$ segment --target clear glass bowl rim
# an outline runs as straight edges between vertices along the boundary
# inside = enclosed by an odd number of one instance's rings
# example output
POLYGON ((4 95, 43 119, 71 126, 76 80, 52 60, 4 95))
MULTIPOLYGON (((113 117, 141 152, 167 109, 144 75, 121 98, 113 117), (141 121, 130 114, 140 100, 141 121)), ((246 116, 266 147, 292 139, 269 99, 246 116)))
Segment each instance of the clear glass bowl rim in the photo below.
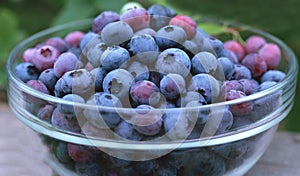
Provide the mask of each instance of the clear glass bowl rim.
MULTIPOLYGON (((183 142, 160 143, 156 143, 128 141, 116 141, 108 139, 96 138, 95 139, 79 134, 55 128, 49 124, 33 116, 30 120, 18 117, 22 122, 33 123, 31 127, 40 129, 41 130, 50 130, 48 135, 57 133, 71 137, 72 136, 78 141, 79 138, 83 140, 82 144, 89 144, 91 139, 96 144, 98 143, 105 147, 105 146, 110 147, 113 143, 117 149, 120 144, 122 149, 126 148, 131 149, 132 145, 134 145, 135 149, 153 149, 153 147, 159 149, 167 149, 176 145, 180 146, 180 148, 184 148, 204 146, 215 145, 222 143, 230 142, 249 137, 264 131, 279 123, 284 117, 284 116, 280 118, 272 116, 273 113, 268 115, 264 118, 243 128, 216 136, 206 138, 187 140, 183 142)), ((82 103, 78 103, 64 100, 60 98, 42 93, 30 87, 19 79, 14 73, 14 64, 16 57, 24 46, 33 41, 44 36, 70 28, 81 27, 85 27, 92 24, 93 19, 86 19, 83 20, 71 22, 46 29, 32 35, 21 42, 11 51, 6 64, 7 77, 12 84, 16 85, 24 92, 28 94, 39 98, 43 100, 55 103, 78 106, 84 108, 95 108, 95 106, 82 103)), ((238 25, 233 24, 231 25, 263 36, 279 45, 286 53, 289 64, 289 68, 284 79, 277 84, 270 88, 260 92, 239 99, 211 104, 200 106, 202 107, 172 108, 164 110, 172 112, 185 109, 186 110, 200 109, 216 108, 222 106, 226 106, 258 99, 267 95, 278 91, 290 83, 297 79, 298 67, 298 61, 293 51, 281 40, 273 35, 252 27, 240 24, 238 25)), ((108 111, 116 110, 125 112, 133 109, 131 108, 126 108, 102 107, 98 106, 96 107, 108 111)), ((214 23, 222 23, 218 21, 211 21, 214 23)), ((160 109, 156 109, 153 111, 161 111, 160 109)))

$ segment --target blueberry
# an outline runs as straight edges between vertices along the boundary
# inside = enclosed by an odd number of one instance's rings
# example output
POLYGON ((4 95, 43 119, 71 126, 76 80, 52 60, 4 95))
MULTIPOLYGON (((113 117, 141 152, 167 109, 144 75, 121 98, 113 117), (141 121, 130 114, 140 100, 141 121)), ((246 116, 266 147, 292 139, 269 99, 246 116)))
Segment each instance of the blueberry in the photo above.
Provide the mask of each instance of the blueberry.
POLYGON ((263 82, 259 85, 258 90, 259 92, 267 89, 275 85, 276 84, 278 83, 274 81, 266 81, 264 82, 263 82))
POLYGON ((29 61, 34 64, 34 65, 38 70, 42 71, 48 68, 52 68, 55 62, 60 54, 60 52, 54 47, 50 45, 44 45, 36 49, 33 54, 33 58, 29 61))
POLYGON ((66 142, 60 141, 59 141, 55 147, 54 149, 54 153, 56 157, 60 162, 64 163, 68 163, 72 162, 72 160, 69 155, 68 152, 68 144, 66 142))
POLYGON ((50 123, 52 115, 54 108, 54 106, 49 104, 48 104, 43 107, 41 107, 37 113, 37 117, 42 120, 50 123))
POLYGON ((187 37, 185 31, 181 28, 177 26, 172 25, 168 25, 158 30, 155 37, 157 43, 161 51, 162 51, 169 48, 175 48, 180 46, 186 41, 187 37))
POLYGON ((258 82, 256 80, 252 79, 240 79, 239 81, 243 86, 244 92, 246 95, 250 95, 255 93, 258 92, 259 86, 258 82))
POLYGON ((172 73, 176 73, 184 77, 185 78, 190 72, 191 67, 191 63, 190 59, 186 53, 183 50, 175 48, 170 48, 165 50, 160 54, 159 54, 158 58, 155 64, 155 67, 156 71, 165 74, 172 73))
MULTIPOLYGON (((118 97, 118 98, 122 100, 127 97, 128 97, 130 88, 134 80, 133 76, 127 71, 123 69, 116 69, 112 71, 111 71, 104 77, 103 84, 103 88, 104 92, 110 93, 118 97)), ((124 104, 123 104, 124 106, 126 105, 124 104)))
POLYGON ((154 176, 172 176, 177 175, 177 169, 166 164, 163 163, 159 165, 161 166, 156 170, 155 171, 153 175, 154 176))
POLYGON ((101 32, 104 27, 108 24, 112 22, 115 22, 120 20, 120 17, 118 13, 111 11, 105 11, 101 12, 95 19, 94 17, 93 23, 93 27, 92 25, 93 31, 93 32, 97 33, 101 32))
POLYGON ((102 89, 103 84, 103 80, 107 73, 102 67, 98 67, 90 71, 91 74, 94 81, 95 89, 96 92, 99 92, 103 91, 103 87, 102 89))
POLYGON ((176 103, 176 106, 179 107, 185 107, 188 103, 193 101, 197 101, 203 105, 207 104, 206 100, 205 99, 200 93, 193 91, 189 91, 185 94, 182 95, 184 96, 179 97, 176 103))
POLYGON ((78 48, 80 45, 81 40, 85 34, 86 33, 84 33, 80 31, 73 31, 69 33, 64 37, 65 42, 66 41, 70 48, 78 48))
POLYGON ((117 21, 119 22, 115 22, 107 24, 103 29, 101 33, 101 37, 104 43, 108 46, 118 45, 123 43, 129 40, 133 35, 133 31, 131 27, 125 22, 121 21, 117 21))
POLYGON ((118 158, 111 156, 109 156, 109 160, 112 162, 113 166, 118 167, 128 167, 126 166, 130 165, 131 161, 118 158))
POLYGON ((233 76, 235 70, 233 69, 235 69, 234 65, 230 59, 226 57, 221 57, 217 59, 218 61, 217 70, 215 74, 214 74, 218 79, 222 80, 226 79, 227 80, 231 80, 233 76))
POLYGON ((70 52, 64 52, 66 53, 62 53, 55 62, 53 67, 55 75, 59 78, 66 72, 69 71, 76 69, 79 69, 80 63, 79 65, 79 61, 76 55, 70 52))
POLYGON ((134 78, 135 82, 137 82, 143 80, 148 80, 150 75, 148 66, 147 65, 137 61, 134 61, 132 62, 127 66, 123 68, 128 71, 134 78))
POLYGON ((135 112, 131 119, 131 123, 133 124, 135 129, 142 134, 146 135, 147 136, 151 136, 155 135, 159 133, 162 127, 163 119, 162 121, 162 116, 161 112, 157 111, 154 110, 154 108, 148 105, 139 105, 135 110, 135 112))
POLYGON ((222 91, 225 91, 222 93, 225 93, 231 90, 238 90, 244 92, 244 87, 242 83, 237 80, 226 80, 225 82, 224 80, 222 87, 222 91))
POLYGON ((212 54, 213 53, 216 57, 226 57, 226 54, 224 54, 226 51, 224 47, 223 42, 218 39, 213 37, 208 37, 210 38, 207 38, 213 50, 212 54))
POLYGON ((68 153, 71 159, 75 161, 77 163, 88 163, 94 160, 97 155, 95 155, 95 152, 91 147, 77 144, 69 143, 67 144, 68 152, 68 153))
POLYGON ((94 43, 96 44, 91 43, 86 47, 84 48, 84 52, 86 56, 88 61, 89 61, 94 68, 99 67, 102 63, 102 57, 103 53, 107 50, 108 46, 104 43, 102 42, 98 42, 100 43, 94 43))
POLYGON ((234 64, 234 72, 232 76, 232 78, 236 80, 243 79, 250 79, 252 78, 251 73, 251 72, 246 66, 239 64, 234 64))
POLYGON ((132 31, 137 31, 144 28, 148 27, 150 22, 150 18, 146 9, 142 8, 130 8, 122 14, 121 13, 120 20, 124 22, 125 22, 130 25, 130 27, 134 30, 132 31))
POLYGON ((170 19, 176 15, 175 11, 169 7, 163 6, 158 4, 154 4, 148 8, 148 13, 150 16, 150 24, 149 24, 152 29, 156 30, 156 31, 165 26, 169 24, 170 19))
POLYGON ((189 84, 188 86, 188 90, 191 91, 195 91, 201 94, 205 99, 207 103, 210 103, 216 101, 220 93, 220 86, 218 81, 212 76, 208 74, 202 73, 200 74, 198 74, 192 77, 192 79, 189 84))
POLYGON ((140 61, 144 63, 154 63, 157 58, 159 49, 153 37, 149 35, 138 35, 140 36, 136 36, 132 37, 129 43, 129 49, 136 58, 140 61))
POLYGON ((151 159, 153 160, 140 161, 136 161, 131 164, 133 164, 133 168, 136 172, 136 173, 140 175, 149 174, 154 170, 158 163, 156 159, 151 159))
MULTIPOLYGON (((65 117, 68 117, 73 118, 80 114, 82 111, 82 109, 80 107, 71 105, 62 104, 58 104, 57 107, 61 113, 65 115, 65 117)), ((68 94, 64 96, 63 95, 62 99, 67 101, 79 103, 85 103, 85 101, 81 96, 74 94, 68 94)))
POLYGON ((48 68, 50 69, 47 69, 42 72, 41 73, 38 78, 38 80, 45 84, 51 94, 53 94, 54 89, 55 85, 58 80, 57 76, 55 75, 54 70, 53 68, 48 68))
POLYGON ((261 58, 263 58, 266 63, 268 69, 273 69, 277 68, 280 63, 281 59, 281 51, 278 45, 273 43, 266 43, 259 49, 258 54, 261 58))
POLYGON ((129 123, 126 121, 121 121, 115 129, 114 131, 117 138, 119 138, 119 136, 123 138, 124 139, 138 141, 142 140, 142 134, 141 134, 135 130, 134 126, 130 123, 129 123))
POLYGON ((212 54, 208 52, 199 52, 193 57, 191 61, 192 67, 192 73, 195 74, 204 73, 213 74, 216 72, 217 68, 218 62, 215 56, 212 54))
POLYGON ((245 153, 247 150, 247 141, 245 140, 241 140, 239 141, 233 142, 225 144, 223 144, 216 146, 210 147, 210 150, 214 152, 227 159, 234 159, 241 158, 245 153))
POLYGON ((134 36, 146 35, 149 35, 153 37, 157 36, 156 35, 156 31, 155 31, 151 28, 146 28, 142 29, 138 31, 137 30, 134 34, 134 36))
POLYGON ((88 32, 81 38, 79 46, 82 51, 86 48, 84 47, 87 47, 89 43, 90 43, 97 38, 99 39, 100 36, 97 34, 93 32, 88 32))
POLYGON ((98 110, 84 109, 84 114, 88 121, 95 126, 99 128, 112 127, 116 127, 120 121, 120 116, 116 110, 103 110, 102 106, 103 107, 107 107, 118 108, 122 107, 122 104, 119 99, 115 96, 111 94, 107 93, 101 93, 96 93, 88 99, 87 104, 100 106, 98 110))
POLYGON ((183 44, 183 50, 187 53, 190 58, 193 58, 196 54, 200 52, 200 48, 198 46, 194 41, 190 40, 186 40, 183 44))
POLYGON ((50 45, 56 48, 61 53, 66 52, 69 48, 69 46, 67 42, 63 39, 59 37, 51 37, 53 38, 49 38, 44 44, 45 45, 50 45))
POLYGON ((51 119, 51 124, 55 127, 64 130, 75 132, 79 132, 81 131, 80 127, 76 118, 71 118, 67 117, 58 110, 58 108, 54 108, 56 109, 54 110, 51 119))
POLYGON ((175 99, 182 95, 182 94, 186 93, 186 83, 184 79, 181 75, 172 73, 170 73, 163 77, 163 78, 160 82, 160 89, 161 93, 165 96, 166 99, 175 99))
POLYGON ((101 57, 101 61, 102 67, 103 68, 107 71, 110 71, 118 68, 123 64, 130 59, 130 55, 128 51, 124 48, 119 46, 110 46, 112 47, 108 47, 103 53, 101 57))
POLYGON ((56 97, 62 97, 67 94, 74 93, 72 94, 77 94, 84 98, 88 97, 92 94, 94 90, 94 85, 93 87, 94 82, 91 74, 85 69, 77 69, 79 70, 74 70, 66 72, 56 83, 54 92, 56 97))
POLYGON ((258 78, 264 74, 267 71, 268 67, 268 66, 264 58, 263 58, 259 55, 256 53, 252 53, 245 56, 241 63, 248 68, 251 72, 253 78, 258 78))
POLYGON ((198 123, 198 126, 206 123, 209 117, 209 113, 207 109, 201 109, 200 111, 199 107, 203 106, 203 102, 202 104, 199 100, 195 100, 188 102, 185 106, 185 107, 190 108, 192 107, 194 109, 192 109, 187 112, 187 117, 189 120, 191 122, 197 126, 194 128, 198 128, 197 125, 198 123))
POLYGON ((92 176, 103 175, 103 169, 100 165, 99 163, 93 162, 77 162, 76 161, 75 166, 76 173, 82 176, 92 176))
MULTIPOLYGON (((253 109, 253 102, 249 101, 245 101, 247 102, 244 102, 232 105, 230 107, 231 112, 235 115, 241 115, 241 116, 249 114, 253 109)), ((225 99, 227 101, 236 99, 246 97, 246 94, 244 92, 237 90, 228 90, 230 91, 226 92, 225 99)))
POLYGON ((233 124, 234 118, 233 120, 233 115, 230 110, 226 109, 224 109, 223 113, 222 111, 222 116, 221 116, 222 118, 216 131, 216 135, 221 134, 230 130, 233 124))
POLYGON ((49 90, 48 89, 44 83, 38 80, 29 80, 26 84, 36 90, 42 92, 40 93, 49 94, 49 90))
POLYGON ((255 35, 251 35, 253 36, 248 37, 245 43, 245 47, 246 53, 257 53, 261 47, 265 44, 266 44, 266 40, 263 37, 255 35))
POLYGON ((153 83, 149 81, 145 80, 141 80, 141 81, 136 82, 131 86, 130 91, 130 96, 134 103, 139 104, 144 104, 155 105, 159 103, 160 99, 159 88, 153 83))
POLYGON ((278 82, 282 80, 286 75, 284 72, 277 70, 270 70, 266 72, 262 75, 261 80, 261 82, 269 81, 273 81, 278 82))
POLYGON ((28 82, 30 80, 34 80, 38 79, 40 71, 39 73, 39 70, 31 63, 27 62, 23 62, 19 64, 14 68, 14 71, 17 77, 21 79, 24 83, 28 82))

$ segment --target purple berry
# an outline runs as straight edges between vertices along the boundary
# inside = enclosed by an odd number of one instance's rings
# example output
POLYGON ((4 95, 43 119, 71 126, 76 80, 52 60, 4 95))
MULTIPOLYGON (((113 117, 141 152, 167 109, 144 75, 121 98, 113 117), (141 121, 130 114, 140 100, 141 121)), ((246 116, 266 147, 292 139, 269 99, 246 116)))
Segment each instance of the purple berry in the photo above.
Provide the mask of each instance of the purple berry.
POLYGON ((81 131, 80 127, 76 118, 70 118, 60 112, 58 108, 54 108, 56 109, 54 110, 51 119, 51 125, 52 123, 53 127, 58 128, 62 130, 64 130, 74 132, 79 132, 81 131))
POLYGON ((80 31, 74 31, 69 33, 64 37, 64 39, 70 47, 71 48, 78 48, 80 45, 81 40, 84 36, 86 34, 80 31))
POLYGON ((279 47, 276 44, 272 43, 268 43, 264 45, 263 45, 261 49, 258 52, 259 56, 264 59, 267 65, 268 69, 273 69, 277 68, 280 63, 281 59, 281 51, 279 47))
POLYGON ((124 64, 130 59, 130 55, 128 51, 124 48, 119 46, 110 46, 112 47, 108 47, 103 53, 101 57, 101 62, 102 66, 106 71, 110 71, 118 68, 124 64))
POLYGON ((218 79, 222 80, 226 79, 227 80, 231 80, 233 76, 235 69, 234 65, 230 59, 226 57, 221 57, 217 59, 218 61, 217 70, 215 74, 214 74, 218 79))
POLYGON ((93 32, 98 33, 102 31, 102 30, 107 24, 121 20, 120 19, 120 17, 118 13, 111 11, 105 11, 101 13, 94 19, 93 24, 93 32))
POLYGON ((258 90, 259 92, 267 89, 275 85, 276 84, 278 83, 274 81, 266 81, 264 82, 263 82, 259 85, 258 90))
POLYGON ((160 90, 162 94, 167 98, 165 99, 175 99, 177 98, 186 92, 186 84, 184 79, 181 75, 172 73, 171 73, 167 75, 163 77, 163 78, 160 82, 160 90))
POLYGON ((66 72, 73 70, 78 69, 80 65, 79 61, 76 55, 70 52, 65 52, 60 55, 54 64, 54 67, 53 67, 55 75, 59 78, 66 72))
POLYGON ((229 40, 224 43, 224 48, 228 50, 233 51, 237 56, 239 61, 241 61, 245 55, 245 50, 243 46, 237 41, 233 40, 229 40))
POLYGON ((133 84, 130 89, 130 95, 133 101, 138 104, 148 104, 155 105, 159 103, 160 99, 160 91, 158 87, 153 83, 149 81, 145 80, 141 80, 133 84))
POLYGON ((231 90, 238 90, 244 92, 244 86, 237 80, 228 80, 224 81, 224 82, 222 86, 222 91, 224 91, 224 93, 225 93, 231 90))
POLYGON ((59 37, 51 37, 53 38, 49 38, 44 44, 45 45, 50 45, 54 47, 61 53, 62 53, 68 50, 69 48, 69 46, 67 42, 63 39, 59 37))
POLYGON ((175 48, 171 48, 164 50, 158 57, 157 62, 156 60, 155 67, 156 71, 165 74, 171 73, 175 73, 179 74, 185 78, 190 72, 191 67, 191 63, 190 59, 186 53, 183 50, 175 48))
POLYGON ((172 25, 181 27, 185 32, 187 36, 187 39, 192 39, 195 35, 197 32, 197 25, 196 23, 191 17, 183 15, 176 15, 169 21, 169 25, 172 25))
POLYGON ((170 19, 176 15, 175 11, 169 7, 163 6, 158 4, 154 4, 148 8, 148 13, 150 16, 150 27, 156 31, 165 26, 169 24, 170 19))
POLYGON ((79 145, 77 144, 69 143, 67 144, 68 152, 69 156, 76 162, 81 163, 86 163, 92 161, 92 160, 95 156, 92 152, 94 151, 87 146, 79 145))
POLYGON ((259 55, 256 53, 252 53, 247 55, 246 55, 242 61, 242 64, 248 68, 251 72, 253 78, 257 78, 261 76, 266 72, 268 68, 267 64, 263 58, 259 55))
POLYGON ((72 160, 68 153, 68 143, 61 141, 60 140, 56 146, 55 146, 54 150, 54 154, 59 161, 63 163, 70 163, 72 160))
POLYGON ((49 104, 48 104, 43 107, 41 107, 37 113, 37 117, 42 120, 50 123, 51 121, 52 114, 54 110, 54 106, 49 104))
POLYGON ((32 59, 29 62, 33 63, 38 70, 42 71, 48 68, 52 68, 55 62, 60 54, 59 50, 52 46, 48 45, 45 45, 40 48, 34 50, 33 55, 32 59))
POLYGON ((35 89, 36 90, 40 91, 42 93, 49 94, 49 90, 47 88, 45 84, 38 80, 29 80, 26 84, 31 87, 35 89))
MULTIPOLYGON (((231 112, 235 115, 240 116, 246 115, 250 113, 252 111, 253 107, 253 102, 242 102, 244 103, 240 103, 232 105, 230 107, 231 112)), ((247 96, 244 92, 237 90, 231 90, 227 92, 226 93, 226 98, 225 96, 226 101, 228 101, 245 97, 247 96)))
POLYGON ((41 73, 38 78, 38 80, 45 84, 51 94, 53 94, 54 89, 55 85, 58 80, 58 79, 54 72, 53 68, 48 68, 50 69, 47 69, 42 72, 41 73))
POLYGON ((31 63, 27 62, 23 62, 19 64, 15 67, 14 71, 17 77, 21 79, 24 83, 28 82, 30 80, 34 80, 38 79, 39 74, 39 70, 31 63))
POLYGON ((258 90, 259 85, 258 82, 253 79, 240 79, 239 82, 240 83, 243 85, 244 92, 246 95, 250 95, 256 93, 258 90))
POLYGON ((266 72, 262 75, 261 80, 261 82, 269 81, 273 81, 278 82, 285 78, 286 74, 284 72, 277 70, 270 70, 266 72))
POLYGON ((245 45, 245 49, 246 53, 257 53, 261 47, 265 44, 266 44, 266 40, 263 37, 254 35, 247 38, 245 45))
POLYGON ((143 134, 147 136, 151 136, 155 135, 159 133, 162 127, 163 120, 162 117, 162 113, 158 111, 155 111, 154 108, 148 105, 140 105, 136 107, 135 112, 132 117, 130 121, 134 126, 135 129, 142 134, 143 134))
POLYGON ((227 50, 227 55, 230 60, 235 64, 238 64, 239 62, 237 55, 232 51, 231 50, 227 50))
MULTIPOLYGON (((57 107, 61 113, 65 115, 65 117, 68 117, 73 118, 80 114, 82 111, 82 109, 80 107, 71 105, 62 104, 58 104, 57 107)), ((63 95, 62 99, 67 101, 79 103, 85 103, 85 101, 81 96, 74 94, 68 94, 64 96, 63 95)))
POLYGON ((146 9, 142 8, 131 8, 126 11, 120 16, 120 20, 129 24, 133 30, 133 31, 137 31, 144 28, 148 27, 148 26, 150 22, 150 18, 146 9))
POLYGON ((119 123, 117 127, 116 127, 114 131, 115 131, 116 138, 118 138, 119 139, 120 137, 127 140, 141 141, 143 137, 143 135, 136 131, 133 125, 133 124, 127 122, 127 121, 123 121, 119 123))

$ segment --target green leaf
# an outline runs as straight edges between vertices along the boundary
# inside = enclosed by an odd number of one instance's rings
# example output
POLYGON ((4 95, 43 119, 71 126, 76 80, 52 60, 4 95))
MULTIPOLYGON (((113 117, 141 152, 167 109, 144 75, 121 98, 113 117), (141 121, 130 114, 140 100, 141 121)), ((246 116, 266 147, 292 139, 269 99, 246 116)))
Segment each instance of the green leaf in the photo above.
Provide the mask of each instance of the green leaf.
POLYGON ((72 21, 83 20, 81 19, 91 18, 93 14, 94 10, 94 8, 92 4, 88 1, 84 0, 66 0, 66 2, 64 6, 55 18, 52 23, 52 25, 56 25, 61 24, 72 21))
POLYGON ((199 24, 198 27, 204 30, 207 34, 212 35, 216 35, 221 34, 225 32, 226 32, 226 26, 222 25, 215 24, 211 23, 201 23, 203 24, 199 24))

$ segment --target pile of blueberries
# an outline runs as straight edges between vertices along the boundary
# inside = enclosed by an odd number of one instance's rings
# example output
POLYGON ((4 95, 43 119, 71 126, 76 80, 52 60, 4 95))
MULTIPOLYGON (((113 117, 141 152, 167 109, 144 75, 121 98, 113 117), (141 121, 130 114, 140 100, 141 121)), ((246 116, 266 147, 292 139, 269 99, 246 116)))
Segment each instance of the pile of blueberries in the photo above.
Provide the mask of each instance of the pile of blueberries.
MULTIPOLYGON (((26 49, 23 54, 22 62, 15 67, 15 75, 29 86, 43 93, 58 97, 64 100, 95 105, 100 109, 86 109, 68 104, 53 104, 24 94, 24 98, 28 104, 27 109, 41 119, 60 129, 90 136, 139 141, 145 141, 164 136, 170 141, 199 138, 201 134, 216 135, 240 128, 245 125, 258 120, 276 109, 280 104, 281 91, 258 100, 245 102, 225 107, 219 112, 199 108, 205 105, 242 98, 270 88, 285 77, 285 73, 275 69, 279 66, 281 59, 281 50, 276 44, 267 42, 263 37, 254 35, 247 38, 244 44, 234 40, 222 41, 198 28, 196 23, 191 17, 176 14, 171 8, 156 4, 147 9, 140 7, 130 8, 121 14, 110 11, 104 11, 94 19, 92 28, 89 32, 73 31, 62 37, 53 37, 31 48, 26 49), (121 108, 132 108, 129 115, 117 110, 121 108), (194 112, 182 111, 185 107, 194 109, 194 112), (219 125, 211 125, 216 118, 219 125)), ((80 145, 54 140, 50 140, 51 149, 59 161, 74 169, 78 174, 86 175, 220 175, 240 164, 255 151, 255 142, 259 137, 253 137, 248 139, 213 147, 172 152, 160 158, 144 161, 131 161, 119 159, 108 155, 93 147, 80 145), (194 160, 188 163, 187 158, 194 160)))

